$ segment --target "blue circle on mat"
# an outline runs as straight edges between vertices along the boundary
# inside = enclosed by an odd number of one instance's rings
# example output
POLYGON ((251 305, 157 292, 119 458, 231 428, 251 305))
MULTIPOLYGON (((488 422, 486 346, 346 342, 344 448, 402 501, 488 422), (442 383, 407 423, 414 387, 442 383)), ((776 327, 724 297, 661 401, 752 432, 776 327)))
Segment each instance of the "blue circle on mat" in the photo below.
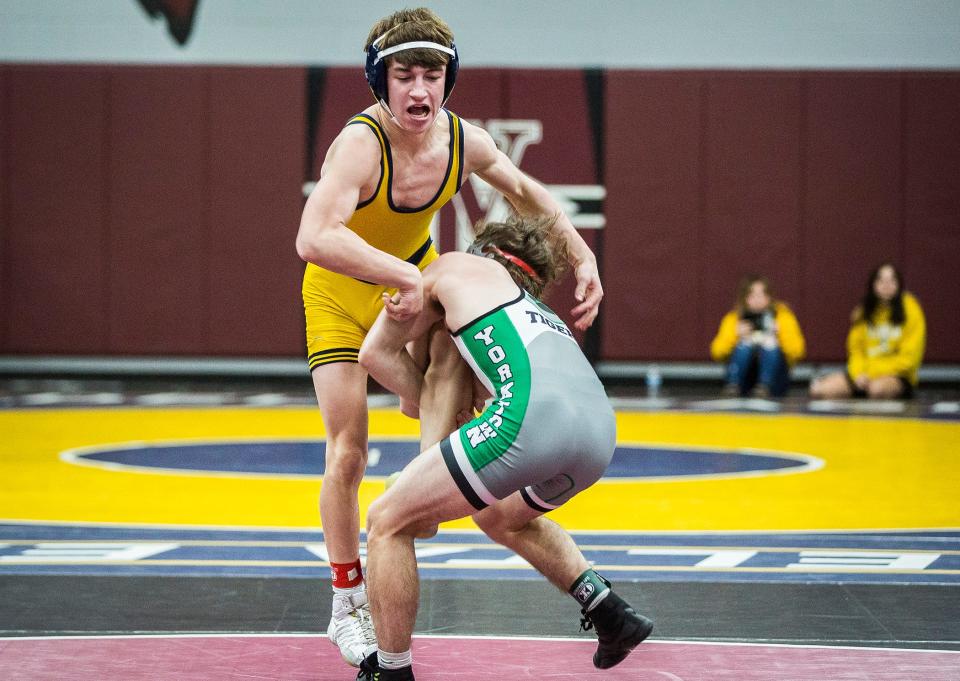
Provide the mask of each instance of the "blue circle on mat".
MULTIPOLYGON (((117 447, 75 454, 74 458, 80 462, 99 463, 111 468, 125 467, 171 471, 277 476, 323 476, 325 442, 320 440, 274 441, 187 443, 117 447)), ((812 458, 797 454, 675 447, 618 446, 603 478, 643 478, 650 479, 699 476, 721 476, 770 473, 781 471, 795 472, 811 466, 812 458)), ((418 441, 370 440, 367 476, 385 476, 400 469, 418 453, 418 441)))

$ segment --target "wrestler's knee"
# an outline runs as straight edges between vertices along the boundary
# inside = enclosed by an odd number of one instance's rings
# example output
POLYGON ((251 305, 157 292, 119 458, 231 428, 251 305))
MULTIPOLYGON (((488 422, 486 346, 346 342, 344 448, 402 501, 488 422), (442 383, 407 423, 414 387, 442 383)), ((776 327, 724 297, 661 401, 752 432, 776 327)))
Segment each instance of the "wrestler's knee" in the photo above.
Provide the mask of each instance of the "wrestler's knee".
POLYGON ((473 519, 479 528, 492 540, 502 545, 509 545, 513 534, 525 526, 527 522, 520 522, 515 518, 503 512, 502 508, 491 506, 478 513, 474 514, 473 519))
POLYGON ((413 529, 412 534, 414 538, 424 540, 432 538, 438 534, 439 526, 437 523, 425 522, 414 528, 413 529))
POLYGON ((377 538, 391 534, 394 528, 391 527, 389 503, 384 503, 383 496, 372 502, 368 509, 366 522, 366 526, 368 537, 368 541, 373 538, 377 538))
POLYGON ((368 538, 381 539, 385 537, 396 535, 409 536, 419 539, 430 539, 438 533, 438 523, 432 520, 411 518, 409 514, 402 511, 393 500, 387 497, 379 497, 370 505, 367 516, 367 530, 368 538))
POLYGON ((367 528, 368 536, 376 536, 380 537, 398 534, 409 534, 409 521, 400 510, 392 495, 384 495, 376 499, 369 507, 367 517, 367 528))
POLYGON ((367 462, 367 451, 365 445, 349 442, 342 442, 334 444, 329 443, 326 451, 324 477, 328 480, 336 480, 358 486, 363 477, 367 462))

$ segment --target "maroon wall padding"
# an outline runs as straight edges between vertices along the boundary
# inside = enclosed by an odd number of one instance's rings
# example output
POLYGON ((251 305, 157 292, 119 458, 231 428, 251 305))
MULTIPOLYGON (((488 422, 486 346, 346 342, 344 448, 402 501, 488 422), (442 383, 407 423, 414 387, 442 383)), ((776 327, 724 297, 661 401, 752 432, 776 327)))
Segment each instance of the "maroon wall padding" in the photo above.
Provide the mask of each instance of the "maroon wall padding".
POLYGON ((805 138, 802 267, 801 275, 803 299, 798 301, 796 311, 805 329, 811 357, 842 358, 852 310, 863 296, 868 273, 884 259, 902 263, 903 236, 901 79, 894 75, 873 75, 837 74, 807 79, 805 138))
POLYGON ((10 155, 5 183, 4 276, 10 285, 3 287, 3 352, 86 354, 298 354, 304 345, 299 285, 302 266, 293 246, 300 214, 304 153, 304 69, 231 69, 188 67, 6 67, 9 114, 2 118, 10 155))
MULTIPOLYGON (((542 121, 543 138, 539 143, 528 146, 520 163, 520 169, 547 185, 598 185, 593 133, 590 126, 585 75, 582 70, 564 70, 508 71, 505 117, 511 119, 532 119, 542 121)), ((569 312, 578 304, 574 297, 575 280, 570 270, 547 296, 546 301, 570 326, 574 320, 569 312)), ((596 230, 581 230, 580 234, 591 249, 597 249, 596 230)), ((583 335, 575 330, 578 339, 583 340, 583 335)))
POLYGON ((799 78, 750 74, 743 76, 716 76, 708 82, 703 197, 703 242, 700 253, 703 282, 703 307, 706 324, 699 338, 700 357, 706 355, 706 348, 717 329, 721 315, 732 307, 736 285, 745 272, 768 273, 781 297, 790 302, 798 300, 797 276, 800 254, 800 161, 801 84, 799 78))
POLYGON ((210 152, 209 77, 202 68, 135 67, 111 69, 109 158, 110 200, 108 204, 110 281, 109 349, 110 353, 177 354, 204 354, 210 330, 211 313, 208 278, 212 248, 208 210, 210 186, 210 152))
MULTIPOLYGON (((508 118, 508 71, 497 69, 464 69, 459 72, 457 84, 448 102, 448 108, 469 121, 480 124, 492 119, 508 118)), ((456 246, 455 215, 454 208, 449 204, 440 211, 440 247, 442 251, 454 250, 456 246)), ((484 216, 484 212, 478 204, 469 179, 464 178, 460 195, 473 223, 484 216)))
POLYGON ((349 119, 355 114, 360 113, 374 102, 373 97, 363 78, 362 72, 357 68, 342 67, 326 69, 323 79, 323 86, 314 139, 313 160, 316 175, 310 180, 317 180, 326 153, 330 145, 349 119))
POLYGON ((10 220, 8 208, 7 193, 7 178, 9 174, 8 162, 9 154, 7 136, 7 113, 8 109, 7 96, 8 68, 0 64, 0 348, 7 347, 7 326, 3 312, 3 307, 7 300, 7 292, 10 286, 7 280, 9 272, 7 260, 11 251, 7 242, 10 220))
POLYGON ((124 200, 111 202, 112 277, 111 352, 232 355, 293 353, 304 342, 299 287, 302 266, 293 245, 300 214, 303 167, 304 75, 301 69, 136 68, 115 70, 112 76, 112 191, 124 200))
POLYGON ((908 288, 916 293, 925 309, 928 328, 927 357, 933 360, 950 361, 960 360, 960 267, 960 77, 927 76, 919 75, 906 81, 905 131, 906 165, 903 258, 904 277, 908 288))
POLYGON ((596 184, 596 163, 594 156, 593 134, 591 130, 584 74, 583 70, 508 71, 505 117, 513 119, 533 119, 541 121, 543 128, 543 140, 527 148, 521 163, 522 169, 548 184, 596 184))
POLYGON ((31 353, 95 353, 105 351, 108 330, 106 312, 109 293, 108 270, 107 197, 108 77, 104 69, 80 67, 10 67, 6 70, 7 110, 4 120, 8 157, 5 161, 6 220, 4 250, 5 286, 1 306, 5 333, 3 351, 31 353))
POLYGON ((294 247, 303 202, 302 187, 306 149, 304 145, 304 75, 301 69, 215 69, 210 72, 209 213, 210 225, 210 249, 206 265, 210 299, 207 353, 216 355, 295 354, 304 351, 305 335, 300 289, 303 267, 294 247))
POLYGON ((612 72, 607 77, 606 166, 608 228, 605 234, 604 270, 610 305, 617 313, 604 315, 601 355, 609 359, 704 359, 721 317, 732 306, 737 283, 746 272, 770 273, 782 297, 796 300, 798 287, 800 177, 800 79, 774 75, 719 75, 612 72))
POLYGON ((862 295, 868 271, 889 258, 902 266, 909 288, 919 296, 929 317, 928 362, 960 361, 955 309, 960 289, 955 273, 960 251, 960 78, 955 74, 836 73, 612 72, 607 73, 606 154, 607 228, 604 234, 604 273, 609 313, 603 317, 601 356, 611 360, 704 359, 721 317, 731 306, 739 277, 751 271, 769 276, 777 294, 795 308, 808 341, 809 360, 842 361, 850 312, 862 295))
POLYGON ((469 120, 478 121, 507 117, 508 107, 508 87, 510 71, 502 69, 470 68, 459 72, 456 86, 447 104, 447 108, 469 120))
MULTIPOLYGON (((544 185, 597 185, 597 166, 587 104, 587 95, 583 70, 517 70, 471 69, 462 71, 450 104, 453 111, 461 112, 469 120, 482 125, 496 119, 537 120, 542 123, 543 137, 541 141, 528 145, 519 161, 519 168, 544 185)), ((573 320, 569 311, 577 304, 574 298, 574 281, 569 272, 547 296, 547 300, 556 312, 570 324, 573 320)), ((461 194, 473 222, 485 218, 485 212, 478 204, 469 181, 465 181, 461 194)), ((596 232, 582 229, 581 234, 592 250, 597 248, 596 232)), ((447 206, 441 214, 441 225, 453 225, 453 209, 447 206)), ((448 250, 453 243, 452 238, 442 244, 448 250)), ((582 341, 584 335, 575 332, 582 341)), ((511 149, 501 149, 507 154, 511 149)))
MULTIPOLYGON (((883 259, 895 259, 929 315, 928 362, 960 362, 960 276, 960 72, 687 72, 611 70, 605 73, 603 135, 606 230, 581 232, 601 256, 606 297, 601 313, 601 360, 701 360, 742 274, 753 270, 770 276, 777 291, 798 312, 813 361, 841 361, 850 310, 861 296, 867 271, 883 259)), ((298 290, 302 264, 293 252, 308 152, 318 172, 323 154, 346 120, 372 102, 358 68, 330 68, 323 75, 313 149, 305 149, 308 71, 302 68, 145 67, 7 64, 0 74, 0 353, 298 355, 303 351, 302 313, 298 290)), ((535 118, 543 122, 544 140, 528 148, 519 166, 546 184, 595 184, 597 171, 585 74, 581 70, 463 70, 449 107, 472 120, 535 118)), ((454 211, 448 206, 441 213, 441 247, 451 248, 454 211)), ((569 282, 551 300, 566 317, 572 303, 569 282)), ((471 187, 461 192, 472 218, 483 217, 471 187)))
POLYGON ((677 263, 699 263, 701 245, 701 158, 704 80, 697 75, 611 71, 606 76, 605 154, 606 216, 607 225, 603 235, 603 271, 605 294, 602 314, 601 355, 608 360, 657 359, 694 356, 703 333, 701 268, 677 263))

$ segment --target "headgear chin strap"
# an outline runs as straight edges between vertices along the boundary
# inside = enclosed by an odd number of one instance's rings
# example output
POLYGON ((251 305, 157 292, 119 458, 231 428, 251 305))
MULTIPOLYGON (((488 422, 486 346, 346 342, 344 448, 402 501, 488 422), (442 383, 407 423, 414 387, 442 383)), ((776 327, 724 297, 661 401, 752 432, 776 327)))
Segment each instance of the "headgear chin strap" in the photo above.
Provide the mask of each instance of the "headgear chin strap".
POLYGON ((373 41, 367 50, 365 73, 368 84, 378 102, 394 117, 388 102, 387 76, 386 57, 405 50, 426 48, 437 50, 450 55, 446 68, 444 95, 441 107, 445 104, 454 87, 459 67, 459 58, 455 44, 451 43, 450 47, 428 41, 414 41, 400 44, 382 49, 378 47, 379 42, 388 34, 384 34, 373 41))

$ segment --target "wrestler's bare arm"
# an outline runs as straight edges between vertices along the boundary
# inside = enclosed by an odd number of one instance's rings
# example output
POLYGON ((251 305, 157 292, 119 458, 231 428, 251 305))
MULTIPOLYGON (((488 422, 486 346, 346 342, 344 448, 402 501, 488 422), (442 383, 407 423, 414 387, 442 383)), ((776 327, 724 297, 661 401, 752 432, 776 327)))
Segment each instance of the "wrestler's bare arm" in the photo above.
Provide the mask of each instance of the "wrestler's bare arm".
POLYGON ((450 252, 441 256, 423 271, 424 307, 419 315, 404 321, 398 321, 382 311, 360 348, 359 362, 379 383, 405 400, 418 405, 424 374, 423 366, 410 355, 408 344, 426 334, 437 321, 443 319, 448 327, 455 329, 516 295, 517 287, 502 266, 488 259, 457 252, 450 252))
POLYGON ((296 241, 297 251, 301 258, 329 270, 407 292, 415 292, 414 299, 404 298, 402 304, 394 307, 392 313, 399 318, 416 314, 422 304, 421 277, 417 267, 371 246, 346 226, 355 211, 362 190, 378 179, 380 171, 380 147, 375 137, 365 126, 351 125, 343 130, 328 151, 318 183, 306 202, 296 241))
POLYGON ((442 310, 435 301, 428 301, 418 314, 401 321, 389 316, 386 308, 380 313, 361 346, 358 361, 378 383, 398 396, 412 407, 419 404, 424 372, 407 350, 407 343, 426 334, 436 321, 442 318, 442 310))
POLYGON ((603 294, 595 256, 547 189, 534 179, 519 170, 507 156, 497 148, 489 134, 480 128, 464 123, 465 157, 464 163, 466 172, 473 172, 504 195, 518 213, 522 215, 537 215, 556 216, 555 228, 567 243, 570 263, 574 269, 577 282, 575 293, 578 304, 571 312, 576 319, 575 325, 580 331, 590 326, 596 317, 603 294))

